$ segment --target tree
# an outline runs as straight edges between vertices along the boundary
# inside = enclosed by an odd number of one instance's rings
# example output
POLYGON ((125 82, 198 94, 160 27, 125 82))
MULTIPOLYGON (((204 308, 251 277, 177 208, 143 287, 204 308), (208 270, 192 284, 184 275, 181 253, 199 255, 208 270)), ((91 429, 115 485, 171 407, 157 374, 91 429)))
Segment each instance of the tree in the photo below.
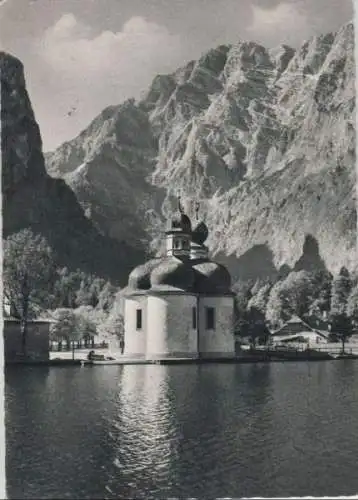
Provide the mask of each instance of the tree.
POLYGON ((89 287, 90 301, 90 305, 95 308, 98 304, 100 295, 106 283, 104 279, 103 278, 93 277, 93 278, 90 283, 89 287))
POLYGON ((98 307, 105 311, 110 311, 113 306, 115 300, 115 296, 118 290, 117 288, 113 286, 110 282, 107 282, 102 289, 99 295, 98 307))
POLYGON ((247 307, 248 303, 252 296, 251 289, 251 287, 249 283, 237 283, 233 285, 233 290, 235 293, 235 300, 238 307, 240 311, 244 311, 247 307))
POLYGON ((333 277, 328 271, 321 270, 316 272, 312 273, 312 280, 313 290, 312 299, 309 308, 309 315, 314 315, 322 319, 330 310, 332 281, 333 277))
POLYGON ((253 346, 255 346, 258 340, 260 340, 266 343, 270 334, 265 322, 265 316, 263 312, 255 307, 251 307, 247 312, 246 317, 247 320, 248 334, 251 340, 253 346))
POLYGON ((76 308, 76 294, 80 287, 80 284, 84 274, 83 272, 79 270, 70 272, 67 267, 66 267, 58 271, 58 273, 54 288, 55 301, 52 308, 59 308, 63 307, 68 308, 76 308))
POLYGON ((299 317, 303 317, 307 315, 315 293, 315 288, 312 274, 306 271, 300 271, 296 272, 292 272, 283 280, 276 283, 270 292, 269 299, 267 304, 266 313, 267 320, 274 326, 278 326, 283 321, 287 320, 294 315, 298 315, 299 317))
POLYGON ((29 229, 25 229, 6 238, 3 245, 3 287, 4 295, 7 300, 14 315, 20 320, 22 341, 22 353, 26 358, 27 352, 26 344, 27 336, 27 323, 30 318, 37 315, 39 311, 47 307, 52 297, 51 293, 55 271, 52 251, 47 242, 41 235, 35 234, 29 229))
POLYGON ((285 317, 284 312, 284 305, 283 298, 281 292, 282 285, 282 281, 277 282, 271 289, 269 294, 268 301, 266 307, 266 320, 274 327, 278 327, 282 321, 285 317))
POLYGON ((90 306, 81 306, 73 311, 77 319, 77 327, 79 331, 79 338, 82 338, 86 340, 86 342, 91 339, 97 335, 97 326, 103 319, 104 313, 101 311, 97 311, 90 306))
POLYGON ((351 292, 348 298, 347 305, 347 313, 348 317, 350 317, 352 324, 356 326, 358 323, 358 285, 356 285, 351 291, 351 292))
POLYGON ((124 339, 124 320, 120 302, 118 299, 114 304, 107 318, 100 327, 100 333, 104 336, 112 336, 118 338, 119 340, 124 339))
POLYGON ((267 304, 269 297, 271 288, 271 284, 266 284, 257 290, 257 291, 248 302, 248 309, 254 309, 260 312, 265 318, 267 304))
POLYGON ((82 331, 80 322, 78 318, 72 309, 64 308, 60 308, 53 311, 52 317, 54 320, 50 327, 50 339, 60 341, 65 340, 69 349, 72 341, 73 350, 72 351, 72 356, 74 359, 74 341, 79 340, 82 336, 82 331))
POLYGON ((90 306, 92 301, 92 297, 89 288, 88 284, 84 278, 80 283, 80 287, 76 293, 76 305, 79 306, 90 306))
POLYGON ((346 341, 352 334, 352 327, 350 318, 344 313, 340 314, 336 314, 331 316, 331 331, 342 343, 342 353, 345 353, 345 345, 346 341))
POLYGON ((348 270, 344 267, 342 267, 338 275, 333 279, 331 293, 331 304, 330 311, 332 316, 341 315, 347 313, 347 308, 348 298, 351 292, 352 286, 350 276, 348 270))

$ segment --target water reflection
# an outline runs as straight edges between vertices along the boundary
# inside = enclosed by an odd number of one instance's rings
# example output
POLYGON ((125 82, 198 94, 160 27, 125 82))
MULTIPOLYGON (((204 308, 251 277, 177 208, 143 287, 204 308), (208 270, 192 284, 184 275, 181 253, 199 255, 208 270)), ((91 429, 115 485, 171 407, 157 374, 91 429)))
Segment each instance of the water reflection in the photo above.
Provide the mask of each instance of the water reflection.
POLYGON ((126 486, 121 490, 123 495, 129 497, 139 494, 147 498, 149 494, 158 491, 159 485, 165 484, 167 491, 171 489, 173 470, 170 463, 175 459, 176 449, 175 449, 177 430, 168 385, 167 367, 146 365, 138 367, 128 366, 124 367, 116 404, 117 412, 112 424, 113 428, 111 432, 115 457, 113 463, 117 472, 109 482, 108 486, 112 492, 115 488, 118 480, 117 476, 118 472, 126 486))
POLYGON ((256 364, 246 365, 135 366, 52 369, 48 372, 22 369, 6 375, 7 471, 9 498, 118 498, 219 497, 354 494, 358 489, 356 471, 356 451, 358 444, 358 401, 357 394, 358 364, 349 362, 256 364))

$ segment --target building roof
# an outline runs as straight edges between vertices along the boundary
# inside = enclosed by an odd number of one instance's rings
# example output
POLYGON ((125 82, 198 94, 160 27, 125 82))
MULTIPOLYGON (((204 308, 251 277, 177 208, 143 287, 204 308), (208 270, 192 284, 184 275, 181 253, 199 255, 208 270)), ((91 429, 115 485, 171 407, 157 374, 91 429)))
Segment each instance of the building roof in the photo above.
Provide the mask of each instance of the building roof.
POLYGON ((302 319, 295 315, 293 315, 289 320, 284 323, 281 327, 271 333, 274 335, 278 334, 288 326, 295 324, 299 324, 303 326, 309 330, 309 331, 313 331, 315 329, 313 328, 302 320, 302 319))
MULTIPOLYGON (((280 331, 281 332, 288 326, 295 324, 299 324, 303 326, 306 330, 310 332, 314 332, 326 338, 328 337, 328 336, 327 332, 324 332, 320 330, 316 329, 312 327, 299 317, 297 315, 293 315, 283 326, 276 330, 271 333, 272 336, 280 335, 280 331)), ((292 335, 297 335, 296 331, 295 333, 292 333, 292 335)), ((285 335, 287 334, 282 334, 285 335)))
POLYGON ((162 259, 158 265, 154 267, 150 275, 150 282, 152 287, 166 285, 186 291, 190 291, 193 289, 195 280, 195 273, 188 259, 182 260, 173 256, 162 259))
POLYGON ((221 264, 211 261, 208 259, 200 259, 193 261, 192 265, 196 276, 196 288, 198 292, 212 292, 217 291, 218 293, 222 291, 224 293, 231 289, 231 277, 227 269, 221 264))
POLYGON ((160 287, 168 287, 190 293, 215 294, 226 294, 231 291, 231 278, 229 273, 225 267, 217 263, 205 258, 199 259, 180 259, 173 256, 157 259, 153 259, 144 264, 137 267, 130 273, 126 295, 139 290, 146 291, 157 289, 160 287))

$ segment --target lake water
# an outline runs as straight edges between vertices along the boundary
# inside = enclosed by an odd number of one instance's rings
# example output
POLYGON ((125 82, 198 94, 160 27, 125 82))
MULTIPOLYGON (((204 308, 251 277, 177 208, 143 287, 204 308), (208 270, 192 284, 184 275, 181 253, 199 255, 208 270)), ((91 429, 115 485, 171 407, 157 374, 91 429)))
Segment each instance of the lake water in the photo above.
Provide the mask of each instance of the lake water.
POLYGON ((256 496, 352 495, 358 493, 358 361, 341 361, 231 365, 131 366, 111 366, 51 368, 29 367, 8 369, 6 375, 7 485, 9 498, 52 498, 94 499, 191 497, 202 498, 256 496))

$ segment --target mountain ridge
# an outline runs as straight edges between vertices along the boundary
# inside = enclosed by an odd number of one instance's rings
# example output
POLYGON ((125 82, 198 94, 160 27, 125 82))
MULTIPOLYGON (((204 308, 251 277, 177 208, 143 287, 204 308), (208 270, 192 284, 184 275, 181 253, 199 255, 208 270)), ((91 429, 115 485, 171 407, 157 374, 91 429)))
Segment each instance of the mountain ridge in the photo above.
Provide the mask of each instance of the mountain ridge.
POLYGON ((55 252, 58 265, 74 270, 78 268, 108 278, 115 283, 124 283, 132 264, 143 257, 143 253, 131 247, 126 243, 122 244, 101 235, 85 215, 74 193, 62 178, 54 179, 47 174, 42 150, 42 142, 40 133, 26 88, 23 65, 16 57, 0 51, 1 101, 1 141, 2 163, 3 225, 3 237, 5 238, 25 228, 31 228, 34 232, 44 235, 55 252))
POLYGON ((269 49, 250 41, 213 49, 169 75, 158 75, 142 99, 107 108, 75 139, 46 156, 46 168, 51 175, 63 177, 73 190, 82 206, 92 207, 88 212, 98 230, 121 240, 128 237, 131 226, 131 241, 157 248, 161 225, 172 209, 175 197, 180 194, 190 215, 194 214, 191 204, 192 198, 200 202, 200 217, 204 217, 210 230, 208 242, 211 252, 230 262, 230 269, 235 275, 235 261, 255 247, 265 245, 272 251, 274 265, 278 271, 283 264, 293 267, 300 257, 307 234, 315 238, 327 267, 335 272, 343 265, 352 269, 356 264, 355 147, 355 93, 354 36, 352 23, 347 23, 339 31, 314 37, 295 50, 287 46, 269 49), (122 185, 133 189, 120 207, 122 185), (116 189, 111 189, 106 180, 110 172, 116 189), (104 189, 109 192, 107 203, 102 203, 104 189), (80 161, 75 160, 78 149, 82 151, 80 161))

